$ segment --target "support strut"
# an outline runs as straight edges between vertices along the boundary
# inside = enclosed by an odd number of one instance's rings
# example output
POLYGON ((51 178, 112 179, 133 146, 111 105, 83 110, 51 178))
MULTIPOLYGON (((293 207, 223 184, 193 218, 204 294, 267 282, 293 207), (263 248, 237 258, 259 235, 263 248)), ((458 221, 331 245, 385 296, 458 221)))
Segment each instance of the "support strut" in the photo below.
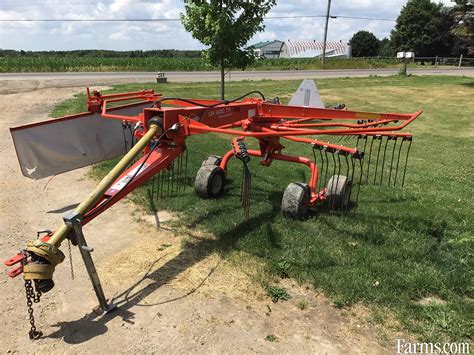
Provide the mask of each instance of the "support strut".
POLYGON ((72 239, 73 244, 77 244, 92 284, 99 303, 100 315, 105 314, 117 308, 116 305, 108 303, 101 285, 91 254, 93 252, 93 248, 89 247, 86 242, 82 229, 82 215, 73 210, 63 216, 63 221, 70 231, 68 237, 72 239))

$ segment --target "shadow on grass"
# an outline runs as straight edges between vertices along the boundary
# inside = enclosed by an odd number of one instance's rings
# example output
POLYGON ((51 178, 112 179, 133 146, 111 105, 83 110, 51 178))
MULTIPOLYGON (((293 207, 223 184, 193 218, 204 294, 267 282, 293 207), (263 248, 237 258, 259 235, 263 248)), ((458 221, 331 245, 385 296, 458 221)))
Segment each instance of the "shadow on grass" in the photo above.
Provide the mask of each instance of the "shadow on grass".
MULTIPOLYGON (((183 248, 179 254, 155 271, 150 272, 158 262, 169 254, 163 255, 154 261, 142 277, 111 300, 119 308, 112 312, 99 317, 92 312, 77 320, 58 323, 52 326, 60 328, 45 338, 63 339, 67 344, 77 344, 85 342, 108 331, 107 322, 120 316, 124 322, 133 324, 135 313, 131 310, 135 307, 152 307, 180 300, 196 292, 206 281, 218 267, 219 263, 213 267, 197 286, 182 294, 174 290, 177 294, 161 301, 151 304, 140 303, 161 287, 167 284, 178 276, 178 275, 215 252, 225 254, 234 249, 237 242, 249 232, 271 222, 279 213, 280 194, 270 194, 269 198, 273 203, 272 210, 252 217, 246 221, 237 225, 228 231, 217 236, 216 240, 206 239, 201 239, 184 244, 183 248)), ((217 214, 231 213, 228 210, 217 209, 211 212, 217 214)))
POLYGON ((463 86, 474 88, 474 81, 472 81, 470 82, 460 84, 463 86))

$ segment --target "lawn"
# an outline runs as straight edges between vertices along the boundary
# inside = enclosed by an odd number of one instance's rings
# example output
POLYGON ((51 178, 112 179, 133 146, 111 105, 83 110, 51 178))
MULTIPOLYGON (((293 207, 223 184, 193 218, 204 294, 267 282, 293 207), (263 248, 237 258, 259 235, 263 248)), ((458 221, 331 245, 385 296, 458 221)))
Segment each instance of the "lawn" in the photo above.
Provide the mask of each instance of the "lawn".
MULTIPOLYGON (((213 234, 217 239, 204 245, 226 257, 235 257, 240 263, 247 258, 259 261, 264 267, 264 276, 291 277, 303 283, 309 283, 330 297, 337 307, 346 308, 358 303, 369 306, 377 323, 407 332, 424 341, 472 341, 474 305, 473 262, 474 242, 473 121, 474 79, 459 77, 393 77, 322 79, 317 84, 326 103, 344 103, 352 109, 391 112, 414 112, 423 107, 425 113, 408 128, 415 136, 404 189, 384 186, 362 186, 357 209, 343 215, 315 211, 305 222, 284 219, 279 212, 283 192, 288 183, 300 181, 307 175, 306 169, 276 162, 269 168, 260 167, 256 158, 251 160, 252 188, 250 219, 245 222, 240 206, 241 165, 237 162, 231 162, 229 174, 229 190, 224 198, 210 201, 197 199, 193 191, 191 178, 188 187, 176 197, 157 199, 156 208, 180 212, 180 224, 186 228, 204 230, 213 234)), ((112 92, 151 88, 168 96, 218 98, 219 83, 200 83, 178 84, 118 84, 112 92)), ((227 83, 227 97, 232 98, 251 90, 260 90, 270 98, 278 95, 285 103, 298 86, 298 81, 245 81, 227 83)), ((189 137, 189 177, 193 176, 204 158, 211 154, 223 154, 229 147, 229 141, 222 136, 204 135, 189 137)), ((85 98, 82 94, 57 106, 52 114, 56 116, 84 110, 85 98)), ((288 153, 312 156, 311 147, 286 143, 288 153)), ((133 194, 132 199, 150 209, 146 186, 133 194)), ((113 163, 105 162, 95 167, 93 173, 100 176, 107 172, 113 163)))

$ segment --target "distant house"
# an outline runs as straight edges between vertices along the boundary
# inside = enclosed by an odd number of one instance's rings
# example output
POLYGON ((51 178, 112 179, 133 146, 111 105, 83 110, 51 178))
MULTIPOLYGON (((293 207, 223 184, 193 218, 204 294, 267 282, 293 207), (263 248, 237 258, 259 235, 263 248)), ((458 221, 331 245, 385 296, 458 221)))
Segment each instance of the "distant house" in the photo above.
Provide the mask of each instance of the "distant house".
MULTIPOLYGON (((322 54, 323 50, 323 42, 314 40, 312 41, 295 41, 289 40, 284 43, 280 55, 281 58, 313 58, 318 57, 322 54)), ((341 41, 337 42, 326 42, 326 57, 334 57, 351 58, 351 46, 341 41)))
POLYGON ((284 42, 277 40, 273 40, 275 41, 269 41, 259 42, 251 46, 250 46, 258 57, 271 58, 279 58, 282 46, 283 46, 284 42))

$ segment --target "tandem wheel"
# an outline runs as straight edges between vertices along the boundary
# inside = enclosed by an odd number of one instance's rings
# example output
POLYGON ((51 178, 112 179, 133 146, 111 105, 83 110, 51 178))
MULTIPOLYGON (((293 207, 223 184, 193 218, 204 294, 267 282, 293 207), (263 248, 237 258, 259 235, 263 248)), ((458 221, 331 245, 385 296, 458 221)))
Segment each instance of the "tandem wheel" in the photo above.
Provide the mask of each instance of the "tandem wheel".
POLYGON ((307 184, 303 183, 290 183, 284 192, 282 200, 281 209, 282 214, 286 217, 294 219, 301 220, 308 216, 308 204, 310 200, 311 196, 311 192, 310 188, 307 184))
POLYGON ((328 181, 327 185, 326 194, 326 203, 328 208, 332 210, 336 210, 345 209, 348 207, 351 188, 351 183, 350 179, 346 176, 342 175, 333 175, 328 181))
POLYGON ((225 174, 223 170, 219 165, 222 159, 217 156, 210 156, 203 162, 197 173, 194 186, 196 194, 200 197, 206 199, 217 198, 223 195, 224 191, 225 183, 225 174))
POLYGON ((209 165, 219 166, 222 160, 222 157, 215 155, 210 155, 207 159, 203 161, 202 166, 209 165))

